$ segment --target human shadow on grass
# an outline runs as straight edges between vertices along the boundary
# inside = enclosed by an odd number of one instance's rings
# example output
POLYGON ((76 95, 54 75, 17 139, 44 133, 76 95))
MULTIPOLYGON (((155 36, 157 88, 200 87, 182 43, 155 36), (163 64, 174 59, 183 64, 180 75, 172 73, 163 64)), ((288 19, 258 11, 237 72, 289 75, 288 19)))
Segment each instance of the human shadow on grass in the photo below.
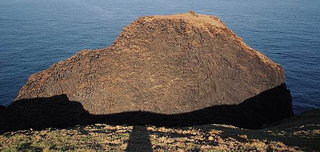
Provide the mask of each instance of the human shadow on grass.
POLYGON ((189 126, 215 123, 232 125, 244 128, 259 128, 264 124, 273 122, 292 116, 292 105, 290 92, 286 88, 285 83, 279 86, 261 93, 258 95, 244 101, 240 104, 236 105, 218 105, 190 112, 178 114, 161 114, 149 112, 138 111, 124 112, 116 114, 94 115, 85 110, 80 102, 74 101, 70 101, 65 94, 55 96, 46 98, 39 98, 19 100, 14 102, 6 108, 0 111, 0 129, 2 132, 26 129, 32 128, 35 129, 42 129, 50 127, 61 128, 71 127, 77 125, 85 125, 97 123, 104 123, 112 125, 149 125, 173 127, 180 126, 189 126))
POLYGON ((149 133, 146 127, 147 126, 133 126, 132 132, 130 134, 128 142, 128 145, 125 151, 128 152, 152 152, 152 145, 150 140, 149 133))

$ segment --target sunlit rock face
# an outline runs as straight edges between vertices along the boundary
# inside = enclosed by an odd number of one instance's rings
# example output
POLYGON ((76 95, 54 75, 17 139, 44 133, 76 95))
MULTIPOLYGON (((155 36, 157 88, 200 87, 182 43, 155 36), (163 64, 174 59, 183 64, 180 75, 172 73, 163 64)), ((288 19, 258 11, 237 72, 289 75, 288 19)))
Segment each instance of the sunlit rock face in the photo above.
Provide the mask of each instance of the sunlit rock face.
POLYGON ((126 27, 111 47, 95 50, 85 50, 80 52, 64 61, 59 62, 44 71, 31 75, 27 83, 22 87, 16 100, 44 97, 50 97, 55 95, 66 94, 70 100, 80 102, 86 110, 93 114, 108 114, 132 111, 143 111, 167 114, 185 113, 213 106, 239 104, 247 99, 285 83, 285 75, 282 67, 248 45, 234 33, 217 17, 188 12, 181 14, 161 16, 149 16, 141 17, 126 27))

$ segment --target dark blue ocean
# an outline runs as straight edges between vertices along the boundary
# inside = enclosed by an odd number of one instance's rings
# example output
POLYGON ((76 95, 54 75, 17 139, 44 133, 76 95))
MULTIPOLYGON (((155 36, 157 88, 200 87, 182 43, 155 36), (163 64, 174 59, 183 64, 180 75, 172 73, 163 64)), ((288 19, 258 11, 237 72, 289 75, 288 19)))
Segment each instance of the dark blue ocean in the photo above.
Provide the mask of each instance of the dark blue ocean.
POLYGON ((25 84, 30 74, 44 70, 54 63, 66 59, 82 49, 94 49, 106 47, 112 44, 121 31, 123 27, 132 22, 138 17, 147 15, 168 14, 180 13, 192 10, 200 13, 218 16, 235 32, 245 40, 249 45, 265 54, 275 61, 283 65, 287 76, 287 84, 293 96, 295 112, 301 112, 305 110, 320 107, 320 0, 314 0, 129 0, 12 0, 0 0, 0 104, 6 105, 13 101, 21 86, 25 84))

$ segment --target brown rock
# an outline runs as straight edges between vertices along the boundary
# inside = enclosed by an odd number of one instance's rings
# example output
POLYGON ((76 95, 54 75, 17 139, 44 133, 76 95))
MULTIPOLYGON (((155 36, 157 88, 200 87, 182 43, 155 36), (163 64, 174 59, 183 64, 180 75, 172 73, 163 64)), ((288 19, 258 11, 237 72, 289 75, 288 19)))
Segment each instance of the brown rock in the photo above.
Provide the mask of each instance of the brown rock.
POLYGON ((281 85, 285 80, 283 68, 246 44, 234 33, 216 17, 193 13, 180 14, 164 16, 148 16, 140 18, 126 27, 123 32, 111 47, 97 50, 84 50, 64 61, 59 62, 44 71, 31 75, 26 85, 22 87, 16 100, 43 97, 50 97, 55 95, 66 94, 70 100, 80 102, 91 114, 108 114, 129 111, 146 111, 169 114, 188 112, 216 105, 238 104, 247 99, 255 96, 262 92, 281 85))

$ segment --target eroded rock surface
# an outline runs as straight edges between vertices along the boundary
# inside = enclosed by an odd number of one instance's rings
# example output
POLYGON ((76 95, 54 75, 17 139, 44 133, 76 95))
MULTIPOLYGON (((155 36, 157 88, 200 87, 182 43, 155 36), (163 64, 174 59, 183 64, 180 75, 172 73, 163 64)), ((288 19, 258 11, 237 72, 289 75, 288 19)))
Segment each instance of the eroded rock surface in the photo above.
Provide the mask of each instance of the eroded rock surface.
POLYGON ((285 81, 284 70, 280 65, 270 60, 266 56, 247 45, 218 18, 189 12, 188 13, 164 16, 151 16, 141 17, 126 27, 122 33, 111 47, 97 50, 84 50, 64 61, 60 62, 41 72, 31 75, 26 85, 22 87, 16 100, 44 97, 50 97, 55 95, 66 94, 70 100, 79 102, 92 114, 107 114, 131 111, 144 111, 169 114, 188 112, 217 105, 223 105, 238 104, 247 99, 255 96, 262 92, 281 85, 285 81))

